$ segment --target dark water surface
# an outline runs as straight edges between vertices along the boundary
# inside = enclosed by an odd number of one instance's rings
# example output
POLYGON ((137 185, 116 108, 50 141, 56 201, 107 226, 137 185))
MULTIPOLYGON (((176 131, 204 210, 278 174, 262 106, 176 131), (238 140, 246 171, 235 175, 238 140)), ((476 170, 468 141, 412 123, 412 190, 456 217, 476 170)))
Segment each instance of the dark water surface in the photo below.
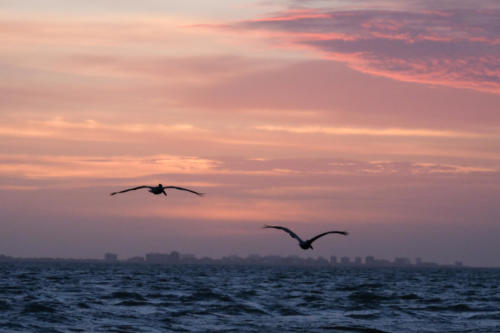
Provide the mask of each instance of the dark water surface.
POLYGON ((383 269, 267 267, 167 266, 120 264, 0 262, 0 332, 167 332, 172 331, 211 332, 500 332, 500 269, 416 269, 390 268, 383 269))

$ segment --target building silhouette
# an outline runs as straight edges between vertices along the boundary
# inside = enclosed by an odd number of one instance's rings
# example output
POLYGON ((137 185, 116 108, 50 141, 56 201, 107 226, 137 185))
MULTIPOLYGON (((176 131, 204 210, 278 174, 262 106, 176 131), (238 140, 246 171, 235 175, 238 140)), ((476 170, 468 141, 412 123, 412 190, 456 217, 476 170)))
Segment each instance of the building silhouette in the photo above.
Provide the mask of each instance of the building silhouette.
POLYGON ((350 259, 349 257, 343 256, 342 258, 341 256, 340 263, 340 264, 345 265, 349 265, 351 264, 350 259))
POLYGON ((411 264, 411 262, 409 258, 403 257, 396 257, 394 260, 394 265, 399 266, 410 266, 411 264))
POLYGON ((117 262, 118 260, 118 255, 113 253, 105 253, 104 256, 104 260, 107 262, 117 262))
POLYGON ((146 254, 145 259, 145 261, 149 263, 160 264, 176 264, 180 263, 180 255, 177 251, 173 251, 169 254, 159 253, 150 253, 146 254))

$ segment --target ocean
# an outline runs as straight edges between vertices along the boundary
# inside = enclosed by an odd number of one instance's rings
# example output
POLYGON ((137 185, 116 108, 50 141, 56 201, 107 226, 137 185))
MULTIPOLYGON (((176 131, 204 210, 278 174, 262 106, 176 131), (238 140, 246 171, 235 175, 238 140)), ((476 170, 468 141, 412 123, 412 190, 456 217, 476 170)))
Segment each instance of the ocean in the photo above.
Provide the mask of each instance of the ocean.
POLYGON ((500 332, 500 269, 458 268, 329 268, 185 265, 174 266, 120 263, 116 264, 75 262, 19 262, 0 262, 0 332, 277 332, 500 332))

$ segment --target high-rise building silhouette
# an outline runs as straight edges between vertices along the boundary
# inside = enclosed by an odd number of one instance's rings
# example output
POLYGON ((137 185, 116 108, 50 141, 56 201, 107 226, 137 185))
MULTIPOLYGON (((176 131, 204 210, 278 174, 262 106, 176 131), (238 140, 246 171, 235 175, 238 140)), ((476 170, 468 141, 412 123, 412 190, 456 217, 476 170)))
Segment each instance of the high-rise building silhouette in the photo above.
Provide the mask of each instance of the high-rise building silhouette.
POLYGON ((111 253, 105 253, 104 256, 104 260, 107 262, 116 262, 118 261, 118 257, 117 254, 111 253))

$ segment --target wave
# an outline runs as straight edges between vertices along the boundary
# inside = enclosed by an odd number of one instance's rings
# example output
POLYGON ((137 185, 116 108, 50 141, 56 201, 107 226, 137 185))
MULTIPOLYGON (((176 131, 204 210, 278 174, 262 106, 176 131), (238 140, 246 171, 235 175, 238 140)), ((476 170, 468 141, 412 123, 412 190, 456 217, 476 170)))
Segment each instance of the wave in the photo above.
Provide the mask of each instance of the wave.
POLYGON ((381 295, 371 292, 362 291, 358 291, 353 293, 348 296, 349 299, 359 302, 369 303, 374 302, 379 302, 385 300, 392 299, 389 297, 381 295))
POLYGON ((355 326, 324 326, 326 327, 321 327, 321 329, 329 330, 333 330, 349 332, 371 333, 388 333, 388 332, 377 329, 365 327, 355 326))
POLYGON ((256 314, 263 315, 268 314, 270 314, 265 311, 261 309, 251 306, 243 304, 227 304, 223 305, 215 305, 210 308, 211 312, 221 312, 226 315, 237 315, 256 314))
POLYGON ((121 302, 116 304, 116 305, 123 306, 146 306, 151 305, 153 304, 145 301, 129 300, 125 300, 121 302))
POLYGON ((358 319, 375 319, 380 317, 381 316, 377 313, 354 313, 352 314, 348 314, 347 316, 351 318, 358 319))
POLYGON ((237 293, 236 296, 242 298, 252 297, 257 295, 257 292, 253 289, 248 289, 246 290, 242 290, 237 293))
POLYGON ((407 300, 420 300, 423 298, 413 293, 410 294, 407 294, 399 296, 400 299, 407 300))
MULTIPOLYGON (((27 290, 28 289, 16 286, 1 286, 0 289, 0 295, 7 294, 13 295, 17 295, 24 294, 27 290)), ((29 289, 32 290, 32 288, 29 289)))
POLYGON ((482 312, 495 310, 497 308, 489 307, 483 308, 473 307, 469 305, 462 303, 458 303, 460 304, 449 305, 445 305, 441 306, 437 305, 433 305, 422 308, 417 308, 412 310, 420 310, 436 312, 482 312))
POLYGON ((25 326, 17 322, 14 322, 10 321, 12 322, 0 323, 0 332, 3 332, 4 330, 4 329, 8 331, 16 331, 25 332, 27 331, 25 326))
POLYGON ((4 311, 12 309, 11 308, 10 304, 8 302, 1 300, 0 301, 0 311, 4 311))
POLYGON ((80 308, 84 309, 88 309, 91 307, 86 303, 82 302, 78 302, 80 303, 77 303, 77 306, 80 308))
POLYGON ((423 298, 418 301, 421 303, 427 303, 427 304, 431 303, 435 304, 436 303, 442 303, 443 301, 443 299, 437 297, 433 297, 431 298, 423 298))
POLYGON ((500 314, 498 311, 497 313, 483 314, 478 314, 470 316, 469 319, 476 320, 500 320, 500 314))
POLYGON ((323 298, 319 296, 313 295, 306 295, 301 298, 308 303, 319 302, 323 301, 323 298))
POLYGON ((270 308, 270 309, 273 313, 277 313, 282 316, 293 316, 304 315, 304 313, 300 311, 299 311, 297 307, 283 305, 281 304, 273 304, 270 308))
POLYGON ((187 316, 203 316, 207 315, 212 314, 211 312, 207 310, 195 309, 187 309, 183 310, 179 310, 171 312, 170 311, 170 316, 174 317, 175 318, 187 316))
POLYGON ((113 292, 112 294, 108 295, 102 296, 102 299, 124 299, 129 300, 144 301, 146 300, 141 294, 133 292, 119 291, 117 292, 113 292))
POLYGON ((53 307, 47 304, 37 302, 33 302, 25 305, 23 311, 21 312, 25 314, 36 313, 55 313, 56 309, 53 307))
POLYGON ((201 288, 199 289, 198 289, 192 294, 188 296, 182 296, 181 299, 183 301, 191 302, 210 301, 208 300, 216 301, 229 302, 233 302, 232 298, 224 294, 216 292, 209 288, 201 288))
POLYGON ((336 290, 341 291, 357 291, 371 289, 377 289, 382 288, 385 286, 383 284, 379 283, 361 283, 363 284, 351 285, 342 285, 337 287, 336 290))
POLYGON ((61 276, 55 275, 53 276, 47 276, 46 279, 52 282, 64 282, 69 280, 71 279, 67 276, 61 276))

